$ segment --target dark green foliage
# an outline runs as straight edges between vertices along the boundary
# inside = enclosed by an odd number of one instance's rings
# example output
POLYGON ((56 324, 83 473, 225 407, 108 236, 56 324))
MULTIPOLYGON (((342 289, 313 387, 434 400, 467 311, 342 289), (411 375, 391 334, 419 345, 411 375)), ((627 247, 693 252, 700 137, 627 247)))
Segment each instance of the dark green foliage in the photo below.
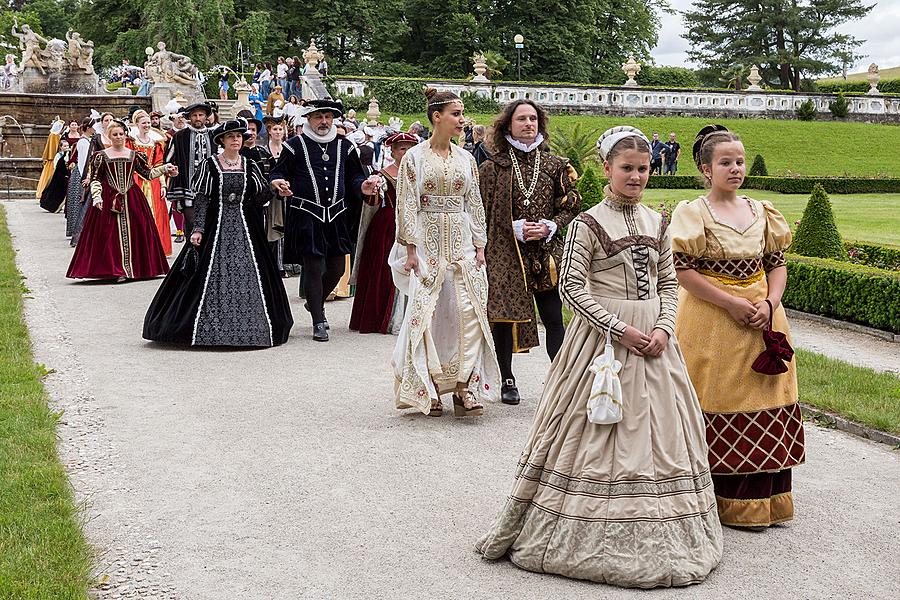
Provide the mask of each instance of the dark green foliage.
POLYGON ((900 273, 827 259, 789 255, 787 264, 788 272, 788 284, 782 299, 785 306, 806 312, 858 323, 900 334, 900 301, 900 273))
POLYGON ((757 154, 755 157, 750 169, 748 173, 749 176, 768 176, 768 172, 764 158, 761 154, 757 154))
POLYGON ((815 119, 816 115, 816 109, 814 103, 808 99, 802 103, 797 109, 797 118, 802 121, 811 121, 815 119))
POLYGON ((497 101, 490 96, 485 96, 472 92, 464 92, 461 98, 464 103, 466 112, 470 113, 489 114, 498 113, 501 107, 497 101))
POLYGON ((832 114, 836 118, 847 118, 849 114, 849 106, 851 105, 843 93, 839 93, 837 99, 829 103, 829 108, 832 114))
POLYGON ((582 203, 581 207, 582 211, 586 211, 590 208, 600 203, 604 197, 603 189, 604 185, 596 176, 592 168, 587 168, 582 176, 577 183, 577 188, 582 198, 582 203))
MULTIPOLYGON (((642 65, 642 68, 636 79, 641 86, 649 87, 670 88, 697 88, 701 86, 701 82, 695 71, 682 67, 675 67, 648 65, 642 65)), ((623 73, 618 83, 624 83, 626 79, 623 73)))
POLYGON ((357 113, 364 113, 367 111, 369 103, 369 98, 365 96, 351 96, 344 94, 341 95, 337 98, 342 101, 345 111, 348 111, 352 109, 357 111, 357 113))
POLYGON ((871 267, 893 271, 900 271, 900 248, 894 248, 870 243, 862 242, 846 241, 844 246, 849 262, 865 265, 871 267))
MULTIPOLYGON (((823 93, 864 93, 871 89, 867 81, 846 81, 844 82, 832 82, 816 83, 816 91, 823 93)), ((878 87, 879 91, 885 94, 900 94, 900 78, 894 78, 890 79, 884 79, 879 82, 878 87)))
POLYGON ((569 159, 571 165, 579 174, 584 172, 590 163, 595 163, 599 160, 596 150, 596 141, 600 134, 598 130, 583 127, 580 122, 570 129, 556 129, 549 140, 550 149, 555 154, 569 159))
POLYGON ((377 98, 382 112, 408 114, 417 114, 423 112, 426 106, 426 98, 424 94, 424 82, 415 80, 370 80, 366 91, 368 96, 377 98))
POLYGON ((793 239, 791 252, 805 256, 836 259, 843 259, 845 255, 841 237, 836 226, 830 201, 827 194, 821 185, 816 185, 813 190, 793 239))

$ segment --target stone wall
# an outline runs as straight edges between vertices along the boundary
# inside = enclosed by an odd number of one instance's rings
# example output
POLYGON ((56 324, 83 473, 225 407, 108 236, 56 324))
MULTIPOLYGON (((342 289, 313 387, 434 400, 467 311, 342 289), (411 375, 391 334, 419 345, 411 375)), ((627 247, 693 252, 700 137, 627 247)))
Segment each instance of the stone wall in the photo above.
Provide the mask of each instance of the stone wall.
MULTIPOLYGON (((552 112, 597 115, 642 116, 672 116, 742 118, 750 117, 796 119, 796 109, 807 100, 811 100, 816 108, 818 119, 831 119, 829 103, 838 97, 834 95, 813 93, 807 94, 771 90, 738 92, 721 90, 683 89, 659 89, 628 87, 551 84, 482 83, 445 80, 427 81, 428 86, 457 93, 469 92, 492 97, 501 104, 524 98, 534 100, 552 112)), ((900 123, 900 96, 894 95, 867 96, 847 96, 850 103, 850 119, 855 120, 900 123)), ((368 78, 337 77, 335 82, 339 93, 357 96, 364 96, 368 78)))
MULTIPOLYGON (((23 125, 48 125, 58 116, 65 121, 78 120, 90 115, 91 108, 101 113, 109 112, 121 117, 126 117, 131 106, 137 106, 148 111, 151 110, 150 98, 125 95, 74 95, 52 94, 24 94, 0 93, 0 116, 10 115, 23 125)), ((4 137, 13 135, 12 131, 5 132, 4 137)), ((38 157, 43 147, 43 142, 37 153, 38 157)))

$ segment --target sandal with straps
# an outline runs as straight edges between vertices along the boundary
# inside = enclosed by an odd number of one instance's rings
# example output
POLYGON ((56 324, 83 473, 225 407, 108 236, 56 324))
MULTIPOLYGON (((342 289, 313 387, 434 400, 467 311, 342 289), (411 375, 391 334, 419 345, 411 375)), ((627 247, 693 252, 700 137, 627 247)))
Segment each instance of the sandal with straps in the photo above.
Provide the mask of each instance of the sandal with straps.
POLYGON ((454 408, 454 417, 479 416, 483 415, 484 407, 476 400, 474 394, 470 391, 466 391, 464 399, 454 392, 453 396, 454 408))
POLYGON ((432 400, 430 410, 428 416, 434 417, 438 417, 442 416, 443 410, 443 406, 441 401, 439 398, 436 400, 432 400))

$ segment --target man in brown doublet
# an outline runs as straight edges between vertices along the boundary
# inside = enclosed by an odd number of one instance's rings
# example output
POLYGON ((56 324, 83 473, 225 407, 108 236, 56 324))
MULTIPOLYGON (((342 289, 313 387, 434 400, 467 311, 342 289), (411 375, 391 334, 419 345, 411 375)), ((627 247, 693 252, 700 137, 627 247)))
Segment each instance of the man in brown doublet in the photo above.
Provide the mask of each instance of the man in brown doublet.
POLYGON ((489 285, 488 313, 503 381, 501 399, 506 404, 519 404, 519 396, 511 366, 513 353, 524 352, 538 345, 535 303, 546 330, 547 350, 552 362, 561 345, 565 332, 562 316, 562 306, 557 287, 563 246, 564 229, 580 212, 581 198, 575 186, 577 175, 567 159, 555 156, 546 151, 547 117, 543 109, 529 99, 510 103, 494 124, 492 156, 479 168, 481 189, 486 212, 487 230, 486 262, 489 285))

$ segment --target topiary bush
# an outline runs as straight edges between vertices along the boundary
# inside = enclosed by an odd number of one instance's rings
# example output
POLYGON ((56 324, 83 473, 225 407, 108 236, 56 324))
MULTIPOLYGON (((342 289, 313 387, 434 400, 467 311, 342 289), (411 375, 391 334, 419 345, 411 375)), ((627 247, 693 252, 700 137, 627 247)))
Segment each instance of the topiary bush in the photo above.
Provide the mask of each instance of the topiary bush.
POLYGON ((761 154, 757 154, 748 173, 749 176, 768 176, 768 171, 763 157, 761 154))
POLYGON ((850 104, 844 94, 840 93, 837 99, 829 103, 829 108, 832 114, 836 118, 847 118, 849 114, 849 108, 850 104))
POLYGON ((581 207, 582 211, 586 211, 590 208, 600 203, 604 199, 603 185, 595 174, 593 169, 588 167, 581 178, 577 182, 576 186, 582 198, 582 203, 581 207))
POLYGON ((800 104, 800 105, 797 109, 797 118, 802 121, 813 121, 816 116, 816 109, 814 103, 809 99, 800 104))
POLYGON ((781 301, 785 306, 801 311, 858 323, 900 334, 900 302, 896 302, 900 294, 900 273, 859 265, 827 259, 787 255, 788 284, 781 301))
POLYGON ((846 258, 841 237, 836 226, 832 209, 827 193, 821 185, 816 185, 811 195, 793 239, 791 252, 805 256, 838 259, 846 258))

